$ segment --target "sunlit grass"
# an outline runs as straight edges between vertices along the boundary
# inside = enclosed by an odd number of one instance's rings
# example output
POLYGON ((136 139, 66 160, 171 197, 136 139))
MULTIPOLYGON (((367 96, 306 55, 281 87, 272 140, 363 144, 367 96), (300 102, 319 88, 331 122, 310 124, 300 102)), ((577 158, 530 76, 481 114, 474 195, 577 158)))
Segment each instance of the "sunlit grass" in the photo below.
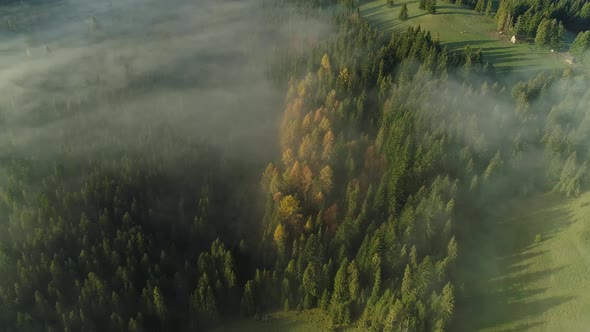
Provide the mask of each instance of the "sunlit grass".
POLYGON ((557 53, 552 53, 547 50, 541 50, 534 46, 523 42, 515 44, 510 43, 509 36, 499 34, 496 30, 496 24, 492 18, 478 14, 476 11, 438 0, 437 14, 432 15, 418 8, 420 2, 395 0, 393 8, 386 5, 386 0, 364 1, 360 7, 361 15, 381 31, 387 33, 397 30, 403 30, 410 26, 420 26, 430 31, 433 38, 437 38, 451 50, 462 49, 468 44, 475 48, 481 48, 484 53, 484 57, 492 63, 500 76, 510 74, 523 77, 540 70, 561 70, 567 65, 561 61, 557 53), (400 20, 398 16, 403 3, 407 3, 409 18, 406 22, 400 20))
POLYGON ((252 318, 232 321, 222 325, 214 330, 214 332, 252 332, 265 331, 269 332, 273 331, 296 332, 321 331, 328 331, 328 317, 320 310, 313 310, 300 312, 296 311, 279 312, 268 314, 266 318, 260 320, 256 320, 252 318))
POLYGON ((518 200, 500 210, 492 225, 493 231, 487 239, 487 243, 481 243, 481 248, 493 248, 472 256, 471 269, 467 266, 464 272, 471 272, 474 280, 471 287, 470 310, 458 314, 458 329, 466 331, 587 331, 590 327, 590 231, 590 193, 572 200, 566 200, 555 194, 541 195, 528 199, 518 200))

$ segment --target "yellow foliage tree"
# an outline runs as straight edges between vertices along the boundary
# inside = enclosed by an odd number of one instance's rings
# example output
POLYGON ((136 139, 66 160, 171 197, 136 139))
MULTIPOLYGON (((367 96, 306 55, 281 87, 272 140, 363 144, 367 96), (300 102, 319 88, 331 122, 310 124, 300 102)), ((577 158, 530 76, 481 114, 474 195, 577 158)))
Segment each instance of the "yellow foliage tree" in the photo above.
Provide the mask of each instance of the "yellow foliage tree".
POLYGON ((287 195, 281 199, 279 205, 278 212, 280 220, 286 222, 284 223, 289 223, 294 224, 298 223, 302 217, 300 203, 295 197, 291 195, 287 195))
POLYGON ((322 58, 321 61, 321 65, 324 69, 329 71, 331 68, 330 59, 327 53, 325 53, 322 58))
POLYGON ((276 228, 273 235, 273 238, 276 244, 277 244, 281 243, 284 239, 286 235, 285 229, 282 224, 279 224, 276 228))

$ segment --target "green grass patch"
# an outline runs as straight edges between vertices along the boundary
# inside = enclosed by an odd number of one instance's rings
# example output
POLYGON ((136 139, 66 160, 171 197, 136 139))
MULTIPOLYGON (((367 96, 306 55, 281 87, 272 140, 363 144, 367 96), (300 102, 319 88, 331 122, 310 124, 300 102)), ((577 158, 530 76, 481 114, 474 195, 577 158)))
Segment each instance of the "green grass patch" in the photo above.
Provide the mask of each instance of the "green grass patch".
POLYGON ((542 50, 533 45, 522 43, 512 44, 509 40, 509 36, 499 34, 496 30, 496 23, 492 18, 479 14, 473 10, 465 8, 438 0, 437 13, 433 15, 429 14, 424 10, 419 10, 419 1, 405 1, 395 0, 395 6, 388 7, 385 0, 364 1, 360 7, 361 15, 382 32, 387 33, 397 30, 405 30, 409 26, 420 26, 431 31, 433 38, 439 38, 442 44, 453 50, 462 49, 468 44, 475 48, 481 48, 485 58, 493 64, 500 75, 509 73, 522 78, 529 77, 541 70, 561 70, 567 66, 562 60, 558 53, 553 53, 548 50, 542 50), (398 17, 403 3, 407 4, 409 16, 408 21, 401 21, 398 17))
POLYGON ((492 222, 487 230, 482 230, 482 234, 473 240, 477 252, 467 253, 469 260, 461 267, 461 273, 466 276, 466 292, 470 297, 463 307, 464 311, 457 313, 456 331, 585 331, 590 328, 590 256, 590 193, 572 200, 566 200, 554 194, 543 195, 524 200, 519 200, 503 208, 491 217, 492 222))
MULTIPOLYGON (((213 330, 215 332, 257 332, 261 331, 270 332, 278 331, 283 332, 295 332, 324 331, 329 331, 328 317, 320 310, 316 309, 302 312, 294 311, 270 313, 265 320, 256 320, 251 318, 231 321, 213 330)), ((347 331, 347 329, 338 329, 338 331, 347 331)))

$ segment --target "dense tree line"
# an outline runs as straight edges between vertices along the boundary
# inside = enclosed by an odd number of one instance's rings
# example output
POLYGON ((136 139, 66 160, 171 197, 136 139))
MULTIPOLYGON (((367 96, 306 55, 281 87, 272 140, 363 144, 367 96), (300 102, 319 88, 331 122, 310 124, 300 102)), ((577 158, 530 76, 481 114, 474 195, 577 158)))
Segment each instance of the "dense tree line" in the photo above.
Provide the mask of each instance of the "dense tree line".
MULTIPOLYGON (((456 297, 462 295, 453 267, 460 252, 456 228, 466 228, 472 210, 519 195, 552 188, 570 195, 578 194, 587 184, 586 144, 565 142, 575 137, 583 140, 587 134, 583 112, 554 104, 568 92, 580 94, 584 89, 572 89, 574 82, 568 70, 563 77, 542 75, 516 85, 511 91, 481 79, 493 77, 493 71, 484 65, 481 53, 468 47, 460 54, 451 54, 443 49, 419 28, 392 35, 372 58, 365 55, 364 62, 375 65, 356 64, 355 49, 371 50, 371 37, 362 38, 360 25, 344 33, 333 49, 326 45, 324 54, 315 54, 316 63, 303 79, 291 82, 281 132, 282 157, 280 162, 270 164, 263 175, 262 184, 267 196, 263 250, 266 254, 268 283, 280 284, 280 291, 257 308, 262 311, 281 308, 323 308, 336 326, 356 321, 364 330, 448 330, 451 326, 456 297), (553 122, 561 117, 570 126, 567 133, 553 122), (549 140, 549 131, 559 132, 560 144, 549 140), (545 134, 538 130, 539 121, 546 124, 545 134), (569 112, 576 114, 578 121, 570 122, 572 118, 569 112), (362 47, 347 47, 347 42, 362 47)), ((581 97, 570 95, 565 100, 576 100, 581 97)))
POLYGON ((496 17, 498 30, 542 40, 537 45, 543 47, 548 46, 556 48, 560 48, 563 41, 563 30, 566 29, 576 32, 584 31, 590 29, 590 2, 583 0, 562 0, 558 1, 536 0, 505 0, 500 2, 496 17), (553 42, 548 42, 556 38, 558 41, 553 42))
POLYGON ((588 50, 590 50, 590 31, 586 31, 584 32, 580 32, 570 46, 569 51, 572 55, 576 57, 579 61, 583 63, 587 63, 590 58, 588 55, 588 50))
MULTIPOLYGON (((0 288, 1 323, 4 331, 91 331, 178 330, 210 325, 218 315, 238 312, 241 295, 234 255, 215 237, 230 233, 222 221, 232 219, 222 198, 230 195, 229 183, 212 173, 223 168, 218 158, 205 147, 194 146, 183 150, 182 167, 177 173, 170 173, 170 163, 178 163, 178 155, 146 150, 140 155, 104 155, 83 163, 65 155, 50 166, 42 162, 19 160, 7 161, 3 171, 3 185, 0 191, 0 209, 3 213, 1 248, 2 277, 0 288)), ((166 134, 160 132, 157 139, 167 139, 166 134)))

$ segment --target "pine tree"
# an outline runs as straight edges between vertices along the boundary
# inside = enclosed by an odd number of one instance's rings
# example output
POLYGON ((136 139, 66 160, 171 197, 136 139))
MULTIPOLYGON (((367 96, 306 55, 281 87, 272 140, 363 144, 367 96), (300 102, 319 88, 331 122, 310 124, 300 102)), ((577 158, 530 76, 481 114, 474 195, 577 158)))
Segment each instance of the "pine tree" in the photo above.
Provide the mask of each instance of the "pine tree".
POLYGON ((544 18, 540 23, 535 37, 535 43, 538 47, 543 48, 549 48, 561 49, 563 46, 565 31, 563 24, 555 19, 552 20, 544 18))
POLYGON ((427 0, 426 5, 426 10, 431 14, 435 14, 436 12, 436 0, 427 0))
POLYGON ((329 166, 325 166, 325 167, 321 169, 320 174, 319 181, 322 189, 321 191, 327 194, 331 192, 333 184, 333 172, 331 167, 329 166))
POLYGON ((447 248, 447 258, 448 258, 450 262, 454 262, 457 258, 458 254, 458 248, 457 243, 454 236, 453 236, 449 242, 447 248))
POLYGON ((242 298, 242 307, 245 313, 250 316, 254 314, 256 310, 255 306, 256 306, 254 294, 254 281, 252 280, 248 280, 244 288, 244 294, 242 298))
POLYGON ((327 311, 330 305, 330 297, 329 293, 327 289, 324 289, 320 302, 320 308, 325 311, 327 311))
POLYGON ((349 286, 350 299, 353 301, 357 300, 360 294, 360 282, 359 277, 360 279, 358 268, 354 260, 352 260, 348 267, 347 271, 349 276, 348 280, 349 286))
POLYGON ((448 322, 452 316, 454 311, 455 304, 454 289, 451 283, 447 283, 443 288, 440 300, 440 314, 444 321, 448 322))
POLYGON ((577 152, 573 152, 568 158, 564 164, 560 178, 558 183, 555 188, 555 189, 565 193, 568 197, 578 195, 581 190, 581 182, 586 166, 585 164, 578 168, 576 153, 577 152))
POLYGON ((213 290, 210 284, 209 279, 206 273, 204 273, 199 280, 192 297, 192 308, 198 323, 205 326, 214 321, 218 314, 215 296, 214 295, 213 290))
POLYGON ((348 281, 347 268, 348 264, 346 258, 344 258, 340 265, 335 277, 332 297, 330 303, 330 314, 333 320, 337 323, 344 323, 347 316, 349 316, 348 310, 349 298, 349 292, 348 281))
POLYGON ((419 9, 424 10, 426 10, 427 1, 430 1, 428 0, 420 0, 419 3, 419 9))
POLYGON ((584 32, 580 32, 572 43, 570 47, 569 52, 577 57, 583 58, 588 50, 590 49, 590 31, 586 31, 584 32))
POLYGON ((484 12, 484 8, 485 4, 484 1, 486 0, 478 0, 475 7, 475 11, 479 13, 483 13, 484 12))
POLYGON ((402 281, 401 289, 403 298, 404 297, 408 297, 411 293, 413 288, 412 286, 413 280, 412 271, 410 265, 407 265, 404 274, 402 281))
POLYGON ((155 287, 153 290, 153 297, 154 305, 158 318, 162 321, 166 318, 167 312, 166 307, 164 302, 164 298, 159 288, 155 287))
POLYGON ((302 285, 304 292, 304 305, 305 309, 311 309, 315 304, 315 300, 319 295, 318 282, 318 276, 314 262, 310 262, 304 272, 303 276, 302 285))
POLYGON ((492 15, 491 16, 492 8, 492 4, 493 0, 487 0, 487 2, 485 14, 486 16, 491 17, 492 15))
POLYGON ((406 21, 408 18, 408 11, 406 3, 403 3, 403 4, 400 11, 399 15, 399 19, 403 20, 401 21, 406 21))

